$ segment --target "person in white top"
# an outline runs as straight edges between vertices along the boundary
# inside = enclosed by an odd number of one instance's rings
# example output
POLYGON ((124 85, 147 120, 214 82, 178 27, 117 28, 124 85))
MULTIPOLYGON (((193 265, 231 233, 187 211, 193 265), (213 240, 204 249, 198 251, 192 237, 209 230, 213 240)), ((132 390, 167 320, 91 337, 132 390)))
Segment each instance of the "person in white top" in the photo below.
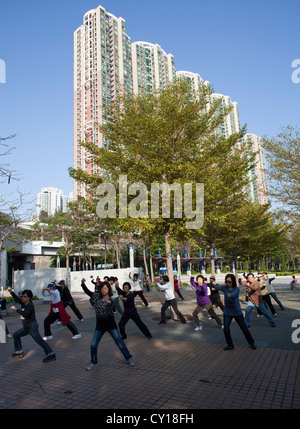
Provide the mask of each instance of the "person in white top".
POLYGON ((116 278, 112 276, 112 277, 109 278, 109 282, 111 286, 113 294, 112 296, 113 300, 113 310, 115 313, 117 309, 119 313, 122 316, 124 312, 123 311, 121 307, 119 299, 119 295, 116 288, 116 278))
POLYGON ((146 307, 150 307, 143 293, 143 291, 141 285, 141 280, 138 279, 138 274, 134 274, 132 279, 131 273, 129 273, 129 277, 132 281, 133 284, 132 289, 132 291, 135 298, 137 294, 138 295, 139 295, 146 307))
POLYGON ((167 308, 171 305, 174 311, 179 318, 182 323, 186 325, 186 321, 184 317, 177 307, 177 302, 174 293, 173 287, 169 280, 168 276, 163 276, 162 279, 163 284, 157 283, 156 283, 159 288, 164 291, 165 295, 165 299, 166 299, 161 309, 161 319, 159 323, 159 325, 167 324, 166 323, 166 319, 165 312, 167 308))
POLYGON ((71 319, 69 315, 66 311, 61 300, 60 294, 56 287, 54 283, 50 283, 47 288, 44 288, 42 292, 43 296, 51 296, 51 305, 50 303, 51 310, 47 317, 45 318, 44 323, 44 329, 45 335, 43 339, 45 340, 49 340, 53 338, 52 335, 50 325, 55 321, 60 319, 63 325, 67 327, 73 334, 72 339, 77 339, 81 338, 81 335, 76 327, 70 320, 71 319))
POLYGON ((273 287, 271 283, 276 278, 269 278, 267 273, 265 272, 263 272, 263 276, 264 280, 266 283, 266 287, 269 294, 277 303, 281 309, 281 310, 285 311, 286 310, 285 308, 277 296, 273 287))

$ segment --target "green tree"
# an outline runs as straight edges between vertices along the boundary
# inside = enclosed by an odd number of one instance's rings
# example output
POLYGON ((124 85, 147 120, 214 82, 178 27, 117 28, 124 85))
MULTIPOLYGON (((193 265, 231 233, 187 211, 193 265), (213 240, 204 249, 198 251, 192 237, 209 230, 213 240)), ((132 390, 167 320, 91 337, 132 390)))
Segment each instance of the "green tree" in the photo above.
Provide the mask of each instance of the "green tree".
POLYGON ((237 276, 238 257, 242 261, 247 260, 249 270, 251 267, 251 262, 256 261, 258 270, 260 267, 260 261, 279 247, 281 246, 282 241, 285 237, 286 229, 281 223, 276 223, 270 208, 270 204, 260 205, 249 201, 245 204, 242 204, 232 215, 228 220, 223 231, 219 231, 218 240, 218 246, 227 256, 231 256, 235 266, 235 275, 237 276))
POLYGON ((300 151, 300 129, 296 127, 288 126, 281 129, 281 132, 276 136, 272 138, 263 138, 262 143, 265 152, 268 165, 266 171, 269 182, 270 194, 277 202, 282 203, 285 210, 288 215, 293 215, 299 224, 300 216, 299 217, 300 196, 300 159, 299 155, 300 151))
MULTIPOLYGON (((93 162, 101 169, 98 174, 90 175, 79 169, 70 169, 70 173, 73 178, 86 184, 90 196, 100 183, 109 182, 115 185, 118 204, 121 189, 117 188, 120 175, 126 175, 128 183, 141 183, 147 187, 148 199, 148 215, 151 211, 150 200, 154 197, 151 184, 155 183, 180 186, 182 190, 186 183, 204 183, 205 206, 212 217, 217 211, 216 207, 224 205, 230 206, 237 197, 240 191, 247 182, 247 173, 251 159, 246 146, 240 147, 240 142, 245 130, 231 136, 227 139, 217 134, 216 130, 230 109, 219 109, 222 100, 211 100, 211 87, 203 84, 199 92, 195 92, 187 82, 177 80, 164 89, 159 90, 154 93, 124 98, 118 103, 112 103, 112 109, 106 113, 106 123, 98 128, 109 142, 109 149, 98 147, 89 141, 81 143, 93 157, 93 162), (211 199, 210 191, 214 189, 214 197, 211 199)), ((136 218, 122 218, 119 211, 116 220, 124 231, 137 231, 147 237, 159 235, 164 236, 168 273, 171 281, 173 280, 171 250, 171 238, 190 240, 193 236, 195 231, 186 228, 187 219, 184 215, 180 218, 174 214, 178 203, 176 191, 171 193, 172 211, 169 217, 163 217, 162 212, 165 208, 160 199, 160 212, 158 218, 143 217, 141 207, 136 218)), ((128 196, 129 205, 137 196, 128 196)), ((191 204, 196 204, 194 192, 191 204)))

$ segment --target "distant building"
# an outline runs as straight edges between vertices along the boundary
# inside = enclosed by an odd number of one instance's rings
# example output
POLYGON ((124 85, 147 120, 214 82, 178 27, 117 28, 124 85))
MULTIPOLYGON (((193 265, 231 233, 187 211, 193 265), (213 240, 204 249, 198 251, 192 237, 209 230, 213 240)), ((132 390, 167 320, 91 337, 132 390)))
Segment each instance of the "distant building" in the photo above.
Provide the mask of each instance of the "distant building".
POLYGON ((176 71, 176 77, 189 82, 191 83, 192 87, 196 92, 199 91, 203 82, 202 78, 201 77, 198 73, 195 73, 187 71, 176 71))
POLYGON ((41 192, 37 194, 37 216, 39 217, 42 211, 47 213, 49 216, 53 216, 57 212, 68 212, 68 204, 73 201, 73 193, 70 193, 69 196, 65 196, 62 190, 54 187, 49 187, 47 188, 42 188, 41 192))
POLYGON ((226 95, 219 94, 213 93, 211 97, 214 100, 222 100, 219 108, 221 112, 223 108, 231 108, 231 111, 226 116, 223 121, 219 126, 217 130, 218 134, 226 138, 227 138, 231 135, 240 131, 240 125, 238 105, 237 102, 231 101, 230 97, 226 95))
MULTIPOLYGON (((107 123, 106 111, 120 95, 141 95, 167 87, 176 77, 190 82, 192 87, 196 91, 209 82, 203 80, 199 74, 187 71, 176 71, 174 55, 165 52, 159 44, 140 41, 132 42, 126 31, 126 21, 121 17, 117 17, 106 11, 104 7, 99 6, 84 13, 83 22, 74 33, 74 128, 73 161, 74 168, 81 170, 91 175, 101 173, 105 167, 99 166, 95 163, 93 157, 82 144, 83 141, 88 141, 101 148, 109 148, 109 141, 100 133, 98 125, 107 123)), ((229 96, 215 93, 211 95, 211 101, 220 100, 217 114, 230 107, 231 109, 216 130, 216 134, 220 135, 227 139, 231 135, 240 131, 240 124, 238 103, 230 100, 229 96)), ((264 202, 263 193, 266 188, 266 180, 262 168, 263 151, 259 145, 259 162, 251 174, 255 179, 248 190, 249 197, 254 201, 264 202)), ((86 197, 86 184, 74 180, 74 200, 81 196, 86 197)), ((257 141, 249 134, 253 147, 257 145, 257 141)))
POLYGON ((265 173, 265 163, 263 149, 261 143, 261 137, 251 133, 247 133, 243 138, 244 142, 251 142, 251 151, 256 153, 255 161, 256 165, 249 173, 251 181, 247 187, 247 192, 251 200, 260 204, 267 204, 269 201, 267 194, 268 193, 266 176, 265 173))
MULTIPOLYGON (((73 157, 74 167, 93 175, 99 171, 99 167, 93 163, 93 158, 80 143, 86 140, 92 142, 99 147, 108 147, 108 142, 98 129, 98 124, 104 124, 106 119, 105 110, 122 94, 132 94, 133 90, 132 71, 131 44, 130 38, 126 32, 126 24, 124 19, 107 12, 101 5, 87 12, 83 18, 83 23, 74 33, 74 146, 73 157)), ((74 181, 74 194, 75 200, 79 196, 86 196, 85 184, 74 181)))
POLYGON ((169 83, 173 81, 176 75, 175 70, 174 56, 172 54, 168 54, 162 49, 160 45, 141 41, 135 42, 131 45, 132 51, 133 88, 135 94, 140 95, 146 92, 151 92, 161 88, 166 88, 169 83))

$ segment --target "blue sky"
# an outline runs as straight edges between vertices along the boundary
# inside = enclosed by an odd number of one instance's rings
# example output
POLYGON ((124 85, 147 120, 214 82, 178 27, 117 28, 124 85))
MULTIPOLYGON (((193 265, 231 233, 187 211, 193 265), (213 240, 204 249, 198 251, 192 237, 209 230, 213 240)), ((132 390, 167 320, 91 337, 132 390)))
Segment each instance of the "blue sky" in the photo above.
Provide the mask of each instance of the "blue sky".
POLYGON ((73 32, 81 25, 84 13, 100 4, 108 11, 125 19, 127 32, 132 42, 140 40, 160 44, 165 51, 174 55, 176 70, 185 70, 198 73, 205 80, 209 80, 215 91, 230 96, 239 106, 241 125, 247 124, 248 132, 260 135, 275 136, 282 126, 290 125, 299 126, 300 98, 300 83, 296 84, 292 82, 292 62, 300 57, 300 28, 299 24, 300 0, 253 0, 249 1, 231 0, 215 0, 211 2, 200 0, 101 0, 0 0, 0 58, 6 63, 6 83, 0 83, 0 137, 18 134, 9 144, 15 148, 11 155, 1 159, 20 175, 21 179, 18 183, 0 183, 2 193, 8 200, 8 194, 15 195, 16 188, 27 194, 27 201, 34 200, 42 187, 54 186, 63 190, 66 195, 72 191, 73 186, 67 170, 73 164, 73 32))

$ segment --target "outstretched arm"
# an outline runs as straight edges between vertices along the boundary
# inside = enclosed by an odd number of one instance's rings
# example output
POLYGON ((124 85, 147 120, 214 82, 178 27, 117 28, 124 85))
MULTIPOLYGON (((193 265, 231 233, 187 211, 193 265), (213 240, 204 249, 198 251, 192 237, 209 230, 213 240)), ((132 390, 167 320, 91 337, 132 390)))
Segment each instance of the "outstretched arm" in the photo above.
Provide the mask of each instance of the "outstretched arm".
POLYGON ((83 278, 81 282, 81 286, 83 290, 88 296, 92 297, 94 295, 93 292, 88 289, 85 284, 85 279, 83 278))

